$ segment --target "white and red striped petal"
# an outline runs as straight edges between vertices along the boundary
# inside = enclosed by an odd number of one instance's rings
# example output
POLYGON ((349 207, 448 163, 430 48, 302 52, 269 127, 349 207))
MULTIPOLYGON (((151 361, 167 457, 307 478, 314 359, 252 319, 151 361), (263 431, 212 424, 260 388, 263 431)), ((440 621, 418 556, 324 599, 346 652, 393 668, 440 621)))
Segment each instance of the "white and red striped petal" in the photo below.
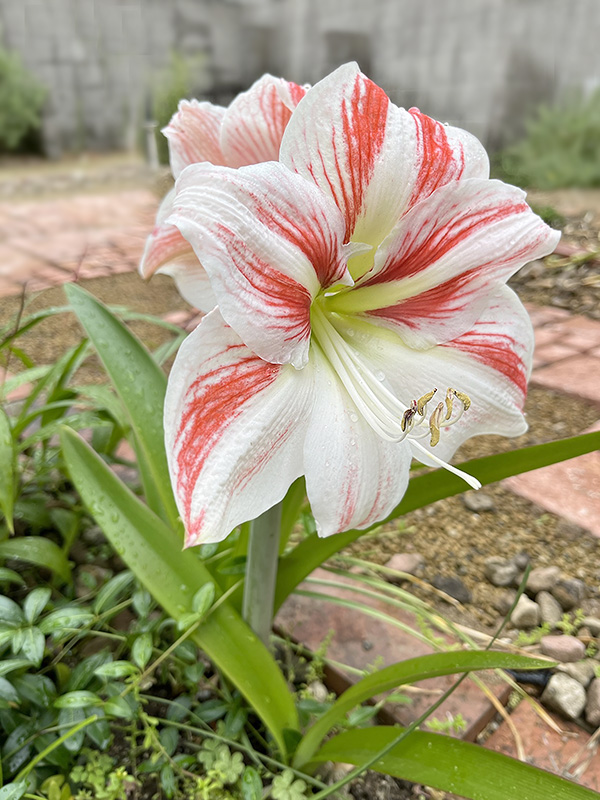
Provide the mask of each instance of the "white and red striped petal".
POLYGON ((234 170, 205 164, 190 166, 178 181, 174 212, 169 219, 193 246, 197 256, 209 275, 223 317, 237 332, 249 348, 266 360, 275 363, 290 363, 299 368, 307 364, 310 335, 310 305, 320 288, 341 282, 351 283, 346 266, 346 250, 343 245, 344 221, 335 204, 314 186, 275 161, 234 170))
MULTIPOLYGON (((482 145, 467 132, 440 124, 414 109, 407 111, 392 104, 383 90, 363 75, 356 64, 346 64, 313 87, 299 104, 284 134, 280 157, 281 161, 315 183, 332 197, 345 215, 347 236, 377 247, 407 209, 450 181, 474 177, 486 178, 490 168, 482 145)), ((361 267, 352 273, 359 275, 367 270, 361 267)))
POLYGON ((169 142, 170 164, 173 175, 176 179, 184 168, 191 164, 207 161, 220 166, 226 163, 220 146, 221 128, 226 109, 208 102, 202 102, 195 100, 181 100, 177 111, 163 132, 169 142))
POLYGON ((394 443, 382 440, 368 425, 348 395, 331 366, 317 351, 315 355, 315 403, 311 414, 304 449, 304 465, 308 496, 320 536, 326 536, 354 528, 364 528, 386 517, 400 501, 408 484, 411 455, 410 447, 406 441, 394 443))
POLYGON ((526 263, 552 252, 561 234, 549 228, 527 205, 522 191, 497 181, 467 180, 444 186, 409 211, 378 250, 373 271, 348 293, 335 298, 331 304, 333 310, 366 314, 372 320, 396 330, 408 345, 421 349, 453 339, 470 328, 487 304, 489 296, 517 270, 526 263))
POLYGON ((474 435, 487 434, 517 436, 527 429, 523 413, 528 378, 530 374, 533 348, 533 331, 529 317, 515 293, 506 286, 500 286, 490 299, 487 308, 470 330, 454 340, 424 351, 419 351, 407 346, 391 331, 383 331, 381 336, 354 337, 353 341, 372 371, 376 371, 397 397, 406 405, 435 388, 439 391, 435 402, 443 401, 446 389, 450 387, 468 395, 473 403, 454 426, 442 428, 440 442, 432 449, 427 437, 418 441, 441 460, 447 461, 464 441, 474 435))
POLYGON ((305 93, 305 88, 298 85, 267 74, 254 83, 247 91, 240 94, 234 99, 224 115, 220 141, 226 164, 232 168, 261 162, 278 160, 282 136, 293 110, 305 93))
POLYGON ((172 212, 175 193, 174 188, 163 199, 159 208, 154 229, 146 241, 145 249, 139 267, 140 275, 147 280, 162 267, 172 261, 182 259, 187 259, 193 263, 197 261, 194 255, 192 247, 184 238, 176 227, 165 221, 172 212))
POLYGON ((202 312, 207 313, 215 307, 217 303, 208 275, 197 259, 191 247, 188 256, 181 259, 172 261, 157 271, 161 274, 166 274, 173 278, 179 293, 185 301, 195 308, 202 312))
POLYGON ((186 546, 223 540, 237 525, 258 516, 283 498, 290 484, 303 473, 302 448, 313 395, 312 369, 301 370, 266 363, 248 349, 215 309, 207 315, 180 348, 169 378, 164 414, 166 448, 175 496, 186 530, 186 546))

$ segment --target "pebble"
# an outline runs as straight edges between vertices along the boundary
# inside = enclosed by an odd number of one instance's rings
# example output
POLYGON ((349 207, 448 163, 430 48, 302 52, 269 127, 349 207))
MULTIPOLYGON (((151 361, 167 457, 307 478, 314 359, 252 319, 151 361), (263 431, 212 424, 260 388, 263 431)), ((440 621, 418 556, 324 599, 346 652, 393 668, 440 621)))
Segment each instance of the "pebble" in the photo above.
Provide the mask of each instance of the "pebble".
POLYGON ((433 586, 449 595, 463 604, 472 603, 472 595, 470 591, 459 578, 450 576, 443 576, 439 574, 434 577, 432 582, 433 586))
POLYGON ((550 591, 559 579, 561 572, 560 568, 556 566, 540 567, 532 569, 529 575, 526 586, 527 591, 536 596, 541 591, 550 591))
POLYGON ((556 711, 568 719, 574 720, 580 716, 586 706, 586 692, 583 686, 577 680, 566 674, 558 672, 551 677, 541 697, 542 702, 549 708, 556 711))
POLYGON ((593 636, 600 636, 600 619, 595 617, 587 616, 581 620, 582 627, 588 628, 590 632, 593 636))
POLYGON ((553 595, 546 591, 541 591, 536 596, 536 601, 540 607, 542 623, 548 623, 553 627, 562 619, 563 611, 560 605, 553 595))
POLYGON ((513 557, 512 561, 513 561, 519 571, 524 571, 530 562, 530 556, 525 552, 521 552, 513 557))
POLYGON ((310 683, 307 688, 314 700, 320 703, 325 703, 329 696, 329 692, 325 684, 318 680, 317 680, 310 683))
POLYGON ((573 663, 561 664, 557 669, 575 679, 585 687, 587 687, 595 676, 595 671, 597 664, 591 659, 586 659, 586 660, 573 663))
POLYGON ((514 627, 519 629, 536 627, 539 623, 540 619, 540 609, 536 602, 535 602, 523 594, 520 596, 511 618, 511 622, 514 627))
POLYGON ((541 638, 540 645, 541 652, 545 655, 560 662, 574 662, 579 661, 584 658, 586 648, 583 642, 571 635, 549 635, 541 638))
POLYGON ((466 508, 471 511, 476 513, 489 512, 495 511, 495 504, 493 498, 489 495, 479 490, 474 492, 474 490, 463 493, 462 497, 462 501, 466 508))
POLYGON ((531 594, 535 595, 541 592, 549 592, 560 577, 560 567, 535 567, 529 574, 525 588, 531 594))
MULTIPOLYGON (((425 565, 425 558, 419 553, 410 553, 407 552, 394 554, 385 564, 386 568, 412 575, 417 575, 422 573, 425 565)), ((388 576, 388 580, 393 583, 402 581, 401 578, 394 576, 388 576)))
POLYGON ((584 598, 585 592, 585 584, 579 579, 562 579, 555 583, 551 590, 553 595, 565 611, 568 611, 579 606, 584 598))
POLYGON ((495 557, 491 557, 485 560, 485 577, 494 585, 500 587, 506 587, 511 585, 517 576, 519 571, 517 566, 512 560, 508 561, 495 557))
POLYGON ((585 715, 587 722, 595 728, 600 726, 600 678, 595 678, 592 682, 587 695, 587 702, 585 708, 585 715))
POLYGON ((493 600, 493 606, 503 618, 511 608, 516 596, 516 590, 512 589, 505 589, 493 600))

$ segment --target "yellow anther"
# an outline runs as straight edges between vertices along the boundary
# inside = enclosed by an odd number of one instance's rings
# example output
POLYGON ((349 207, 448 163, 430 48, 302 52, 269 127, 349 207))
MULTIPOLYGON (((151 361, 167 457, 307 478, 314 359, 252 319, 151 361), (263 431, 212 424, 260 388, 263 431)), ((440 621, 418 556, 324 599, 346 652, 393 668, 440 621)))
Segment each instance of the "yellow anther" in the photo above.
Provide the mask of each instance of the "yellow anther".
POLYGON ((442 422, 442 417, 445 410, 444 403, 439 403, 436 408, 432 413, 430 418, 429 425, 431 435, 430 444, 433 447, 440 441, 440 426, 442 422))
POLYGON ((468 410, 471 405, 471 400, 468 395, 462 392, 455 390, 453 390, 454 395, 462 402, 465 411, 468 410))
POLYGON ((453 400, 456 393, 452 388, 448 388, 446 393, 445 400, 447 411, 445 417, 445 422, 451 419, 453 408, 453 400))
POLYGON ((424 395, 416 401, 416 409, 418 413, 422 416, 424 415, 424 409, 427 404, 433 397, 437 391, 435 387, 434 389, 424 395))
POLYGON ((402 416, 401 425, 401 429, 403 432, 407 430, 407 428, 412 427, 411 423, 417 409, 416 401, 412 401, 411 407, 405 410, 402 416))

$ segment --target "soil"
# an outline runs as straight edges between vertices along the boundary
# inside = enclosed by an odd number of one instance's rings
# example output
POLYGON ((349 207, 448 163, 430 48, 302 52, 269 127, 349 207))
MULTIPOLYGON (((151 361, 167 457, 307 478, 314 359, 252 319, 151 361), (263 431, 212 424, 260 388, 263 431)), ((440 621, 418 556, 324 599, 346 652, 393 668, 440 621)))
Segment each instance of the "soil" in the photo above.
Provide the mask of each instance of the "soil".
MULTIPOLYGON (((83 281, 81 285, 109 306, 121 306, 133 311, 156 316, 189 307, 176 290, 172 279, 158 275, 149 282, 143 281, 137 273, 126 273, 110 277, 83 281)), ((19 338, 19 345, 37 364, 52 363, 67 349, 76 345, 81 339, 82 329, 74 314, 65 313, 49 317, 19 338)), ((7 328, 13 329, 17 320, 44 309, 65 306, 68 302, 62 287, 57 287, 26 297, 25 306, 22 310, 23 298, 18 296, 0 297, 0 332, 7 328)), ((130 328, 150 349, 154 349, 171 336, 164 329, 148 322, 136 321, 130 324, 130 328)), ((86 365, 80 372, 79 380, 83 382, 94 382, 106 379, 98 363, 94 361, 86 365)), ((13 359, 8 368, 14 372, 19 372, 19 363, 13 359)))

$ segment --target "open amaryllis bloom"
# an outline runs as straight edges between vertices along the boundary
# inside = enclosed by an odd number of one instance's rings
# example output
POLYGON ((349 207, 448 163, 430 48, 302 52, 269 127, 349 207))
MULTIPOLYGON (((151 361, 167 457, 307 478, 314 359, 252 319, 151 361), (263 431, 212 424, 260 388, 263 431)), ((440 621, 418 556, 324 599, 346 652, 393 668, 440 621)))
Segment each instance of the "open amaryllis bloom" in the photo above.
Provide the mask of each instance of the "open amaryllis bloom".
POLYGON ((183 344, 170 374, 165 409, 166 444, 175 493, 186 528, 188 545, 221 540, 239 523, 254 518, 282 499, 293 480, 303 474, 320 536, 368 526, 386 517, 401 499, 407 486, 411 458, 456 470, 446 463, 463 440, 483 432, 517 436, 526 429, 523 410, 532 352, 532 329, 526 312, 505 281, 519 267, 552 251, 559 236, 531 212, 521 190, 488 178, 488 160, 479 142, 467 133, 438 123, 417 111, 396 108, 382 90, 349 63, 310 89, 293 113, 283 137, 279 161, 232 169, 204 164, 189 166, 179 177, 170 223, 176 225, 204 265, 218 304, 183 344))
MULTIPOLYGON (((246 91, 238 95, 227 108, 207 102, 181 100, 177 112, 163 132, 169 143, 170 166, 174 177, 178 178, 184 168, 193 163, 209 162, 216 165, 235 167, 278 159, 281 139, 292 112, 307 88, 266 74, 246 91)), ((192 248, 175 226, 166 222, 173 209, 175 191, 171 190, 163 200, 158 212, 155 227, 147 242, 140 266, 141 277, 149 278, 156 272, 170 275, 176 282, 180 294, 190 303, 202 311, 208 311, 214 307, 215 300, 209 281, 192 248)))

